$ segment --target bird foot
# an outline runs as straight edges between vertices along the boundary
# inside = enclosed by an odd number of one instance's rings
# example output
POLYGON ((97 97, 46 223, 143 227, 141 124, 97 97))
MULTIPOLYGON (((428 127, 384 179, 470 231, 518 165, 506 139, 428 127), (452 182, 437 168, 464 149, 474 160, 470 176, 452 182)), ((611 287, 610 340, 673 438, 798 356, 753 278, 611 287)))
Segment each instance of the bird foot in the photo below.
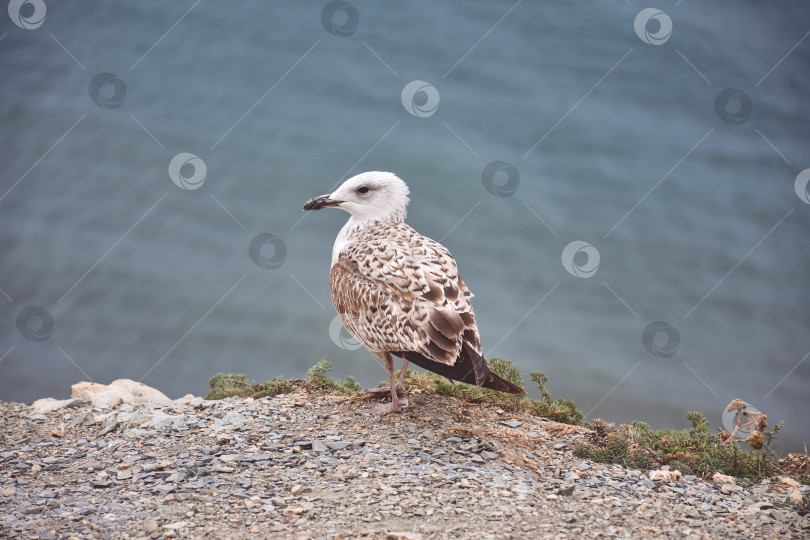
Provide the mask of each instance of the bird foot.
MULTIPOLYGON (((390 393, 390 386, 382 386, 384 387, 371 388, 366 390, 366 392, 371 393, 390 393)), ((396 389, 397 393, 404 393, 405 391, 404 385, 400 384, 397 384, 396 389)))
POLYGON ((380 415, 401 412, 402 409, 408 406, 408 400, 404 398, 400 398, 395 406, 394 402, 385 403, 381 403, 376 405, 372 408, 367 410, 367 412, 380 415))

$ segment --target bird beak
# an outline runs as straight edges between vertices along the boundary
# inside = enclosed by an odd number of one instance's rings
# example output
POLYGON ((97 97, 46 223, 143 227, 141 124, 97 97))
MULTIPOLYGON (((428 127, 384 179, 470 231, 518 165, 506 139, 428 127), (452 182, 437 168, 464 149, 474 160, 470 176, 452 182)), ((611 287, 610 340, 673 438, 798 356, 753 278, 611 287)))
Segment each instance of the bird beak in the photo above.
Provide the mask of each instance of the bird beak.
POLYGON ((303 209, 304 211, 311 210, 319 210, 323 208, 331 207, 335 207, 340 205, 342 201, 338 201, 330 198, 330 195, 323 195, 318 197, 311 199, 304 204, 303 209))

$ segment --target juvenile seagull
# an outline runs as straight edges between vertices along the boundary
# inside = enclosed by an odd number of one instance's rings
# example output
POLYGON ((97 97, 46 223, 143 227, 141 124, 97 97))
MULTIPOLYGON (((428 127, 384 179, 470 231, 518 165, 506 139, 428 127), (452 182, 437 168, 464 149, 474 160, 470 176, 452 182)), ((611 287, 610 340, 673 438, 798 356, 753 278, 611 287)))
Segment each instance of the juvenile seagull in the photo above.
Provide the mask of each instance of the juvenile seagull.
POLYGON ((504 392, 525 394, 523 389, 490 371, 482 354, 477 327, 470 300, 473 296, 458 274, 455 260, 443 245, 418 233, 404 222, 409 190, 405 183, 391 172, 366 172, 348 179, 333 193, 306 201, 303 210, 316 210, 332 207, 347 211, 352 215, 339 233, 333 246, 330 281, 333 304, 346 329, 362 343, 371 354, 383 362, 388 373, 389 387, 374 390, 391 392, 391 403, 376 405, 372 410, 382 414, 399 412, 408 400, 397 395, 404 390, 403 380, 409 362, 448 378, 504 392), (404 359, 399 381, 395 381, 392 354, 404 359))

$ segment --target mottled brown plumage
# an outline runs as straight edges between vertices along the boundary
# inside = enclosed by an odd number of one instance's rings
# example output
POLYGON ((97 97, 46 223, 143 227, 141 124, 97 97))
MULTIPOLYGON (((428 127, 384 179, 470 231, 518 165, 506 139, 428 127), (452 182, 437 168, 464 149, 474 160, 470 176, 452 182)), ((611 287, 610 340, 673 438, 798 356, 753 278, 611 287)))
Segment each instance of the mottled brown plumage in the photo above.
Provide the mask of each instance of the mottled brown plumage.
POLYGON ((408 201, 408 187, 392 173, 370 172, 350 178, 336 192, 307 201, 304 210, 337 207, 348 211, 353 215, 340 232, 334 246, 330 279, 332 300, 344 326, 373 354, 385 363, 391 385, 392 403, 378 408, 379 412, 397 412, 401 406, 393 376, 392 354, 405 360, 399 383, 400 388, 408 361, 452 379, 513 393, 523 393, 522 389, 490 372, 483 357, 471 301, 472 295, 458 273, 455 260, 444 246, 420 234, 403 222, 408 201))

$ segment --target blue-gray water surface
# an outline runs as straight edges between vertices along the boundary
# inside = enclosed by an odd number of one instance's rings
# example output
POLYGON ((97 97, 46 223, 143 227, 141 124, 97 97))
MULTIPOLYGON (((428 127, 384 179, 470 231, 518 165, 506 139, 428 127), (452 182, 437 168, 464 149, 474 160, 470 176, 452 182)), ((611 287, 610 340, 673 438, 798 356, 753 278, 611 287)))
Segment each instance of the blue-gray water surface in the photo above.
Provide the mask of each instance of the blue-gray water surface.
POLYGON ((366 169, 394 171, 411 187, 410 225, 448 246, 475 297, 474 304, 485 353, 514 361, 524 373, 544 371, 552 396, 572 398, 590 418, 646 421, 655 427, 685 427, 687 410, 701 410, 716 428, 730 399, 740 398, 787 426, 778 438, 780 451, 801 450, 810 430, 810 271, 808 178, 810 174, 810 10, 805 2, 586 2, 220 2, 204 0, 119 2, 32 0, 0 20, 0 400, 29 402, 42 396, 66 397, 76 380, 140 379, 173 397, 205 393, 209 377, 217 372, 246 373, 258 382, 278 375, 298 377, 324 356, 338 378, 351 373, 367 386, 386 378, 384 369, 335 324, 328 284, 331 244, 347 215, 337 210, 302 214, 303 202, 366 169))

